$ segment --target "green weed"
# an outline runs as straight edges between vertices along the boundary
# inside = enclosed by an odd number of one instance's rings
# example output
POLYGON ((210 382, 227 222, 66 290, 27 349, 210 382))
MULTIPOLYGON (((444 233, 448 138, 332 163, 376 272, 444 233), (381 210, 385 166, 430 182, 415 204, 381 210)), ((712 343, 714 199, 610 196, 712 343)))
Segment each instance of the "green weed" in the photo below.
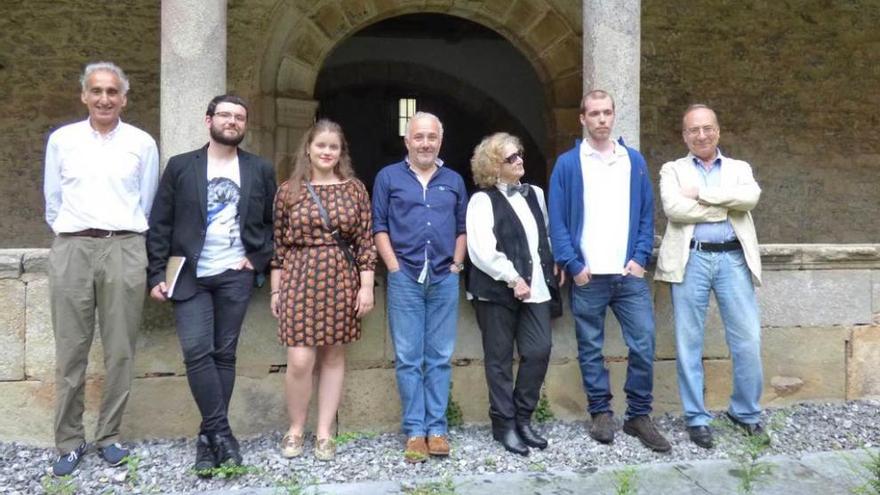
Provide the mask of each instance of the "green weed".
POLYGON ((544 389, 542 389, 539 401, 534 412, 534 420, 539 423, 544 423, 555 419, 555 416, 551 409, 549 400, 544 389))
POLYGON ((338 435, 333 438, 337 446, 340 446, 350 442, 362 439, 369 438, 373 438, 377 436, 377 434, 373 432, 358 432, 345 432, 338 435))
POLYGON ((254 466, 244 465, 228 465, 224 464, 210 469, 201 470, 196 473, 201 476, 222 479, 232 479, 244 476, 250 474, 260 474, 260 469, 254 466))
POLYGON ((406 487, 401 487, 401 492, 410 495, 454 495, 456 492, 456 487, 451 477, 447 477, 440 481, 434 481, 422 483, 418 483, 412 486, 406 487))
POLYGON ((862 484, 852 489, 852 492, 857 495, 880 495, 880 451, 872 451, 864 449, 867 459, 850 467, 863 482, 862 484))
POLYGON ((448 403, 446 414, 447 422, 449 427, 457 427, 463 425, 463 416, 461 408, 457 402, 453 400, 452 392, 453 384, 450 383, 448 403))
POLYGON ((637 475, 636 467, 628 467, 623 469, 618 470, 614 473, 615 495, 632 495, 636 493, 637 475))
POLYGON ((41 478, 41 485, 44 491, 48 495, 73 495, 78 491, 78 486, 73 478, 69 475, 57 477, 46 475, 41 478))

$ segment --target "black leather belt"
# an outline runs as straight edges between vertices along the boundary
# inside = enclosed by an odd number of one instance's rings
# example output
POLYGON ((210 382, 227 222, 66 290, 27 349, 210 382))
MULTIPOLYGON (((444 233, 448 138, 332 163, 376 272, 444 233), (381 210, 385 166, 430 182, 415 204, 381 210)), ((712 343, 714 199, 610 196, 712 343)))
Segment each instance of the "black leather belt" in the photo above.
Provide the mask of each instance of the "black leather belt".
POLYGON ((690 248, 706 252, 724 252, 728 251, 741 250, 742 248, 740 241, 736 240, 722 243, 709 243, 699 242, 693 239, 690 242, 690 248))
POLYGON ((97 229, 91 228, 93 229, 87 229, 75 232, 67 232, 59 233, 59 236, 66 237, 72 237, 70 236, 81 237, 106 238, 122 235, 140 234, 138 232, 126 230, 118 230, 114 231, 110 230, 97 229))

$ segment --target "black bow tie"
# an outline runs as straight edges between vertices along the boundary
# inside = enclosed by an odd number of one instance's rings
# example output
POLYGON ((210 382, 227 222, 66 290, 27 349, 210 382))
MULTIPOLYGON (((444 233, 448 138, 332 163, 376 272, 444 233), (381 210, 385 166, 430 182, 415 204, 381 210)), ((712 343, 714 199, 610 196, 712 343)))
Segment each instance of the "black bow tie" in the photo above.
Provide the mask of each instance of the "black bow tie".
POLYGON ((519 193, 524 197, 528 197, 529 186, 526 184, 513 185, 507 184, 506 194, 509 198, 517 193, 519 193))

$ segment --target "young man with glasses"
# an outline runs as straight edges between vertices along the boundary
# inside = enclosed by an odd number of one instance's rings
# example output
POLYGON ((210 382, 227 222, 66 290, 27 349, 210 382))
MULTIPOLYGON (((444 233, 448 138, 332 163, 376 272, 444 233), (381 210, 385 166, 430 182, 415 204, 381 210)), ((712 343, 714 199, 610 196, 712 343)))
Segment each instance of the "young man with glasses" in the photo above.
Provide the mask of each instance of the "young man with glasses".
POLYGON ((638 151, 611 139, 616 110, 612 98, 606 91, 594 90, 585 95, 581 104, 580 120, 585 132, 585 139, 559 157, 551 175, 549 201, 550 232, 555 261, 572 277, 571 306, 574 317, 580 367, 591 417, 590 437, 601 443, 610 444, 614 440, 616 425, 611 408, 611 393, 609 375, 602 352, 606 311, 610 307, 619 322, 628 348, 627 375, 624 390, 628 399, 623 431, 637 438, 650 449, 661 452, 669 451, 671 447, 651 421, 655 340, 655 324, 651 292, 645 276, 653 245, 653 196, 650 176, 644 159, 638 151))
POLYGON ((170 158, 161 180, 151 214, 147 246, 149 259, 148 276, 151 297, 159 301, 171 300, 190 387, 202 417, 197 443, 195 472, 204 477, 217 465, 240 465, 242 461, 238 443, 232 433, 227 415, 234 384, 237 343, 254 284, 256 274, 264 272, 273 253, 273 203, 276 187, 274 170, 269 162, 239 148, 247 129, 248 108, 244 100, 231 94, 214 97, 208 106, 205 121, 211 139, 205 147, 170 158), (166 283, 166 267, 171 256, 186 257, 171 294, 166 283))
POLYGON ((733 364, 733 389, 726 417, 749 434, 769 440, 759 420, 763 380, 760 347, 760 320, 754 285, 760 285, 761 261, 755 229, 750 211, 757 205, 761 192, 748 163, 724 156, 718 148, 720 130, 715 112, 705 105, 697 104, 689 107, 683 115, 683 139, 690 152, 684 157, 663 165, 660 175, 660 186, 663 208, 668 220, 658 259, 656 279, 671 283, 676 338, 678 383, 689 437, 697 445, 706 449, 714 447, 713 435, 709 425, 712 417, 705 408, 702 356, 706 314, 710 292, 714 292, 721 314, 733 364))

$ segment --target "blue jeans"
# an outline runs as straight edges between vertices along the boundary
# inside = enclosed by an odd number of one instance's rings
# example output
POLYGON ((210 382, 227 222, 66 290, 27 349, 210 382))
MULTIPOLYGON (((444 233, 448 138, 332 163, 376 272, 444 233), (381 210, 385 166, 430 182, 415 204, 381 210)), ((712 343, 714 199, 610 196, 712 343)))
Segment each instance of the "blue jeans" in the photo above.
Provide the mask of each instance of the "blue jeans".
POLYGON ((421 284, 409 278, 402 270, 388 274, 388 290, 387 294, 390 330, 394 346, 396 374, 402 409, 402 429, 407 436, 445 435, 447 431, 446 413, 451 379, 451 358, 454 350, 458 313, 459 289, 459 275, 453 273, 438 282, 421 284))
POLYGON ((750 272, 741 250, 724 252, 704 252, 691 249, 683 282, 671 284, 676 339, 678 384, 687 426, 705 426, 713 419, 704 406, 704 379, 702 361, 704 326, 710 291, 714 291, 724 326, 726 342, 730 350, 733 366, 733 390, 730 400, 729 413, 745 423, 757 423, 761 411, 759 403, 762 392, 763 378, 760 345, 760 323, 758 307, 750 272))
POLYGON ((609 375, 602 352, 604 343, 604 329, 607 307, 611 308, 621 326, 624 340, 628 348, 627 375, 624 388, 627 398, 626 419, 650 414, 652 410, 653 366, 655 343, 655 324, 651 294, 647 280, 633 276, 613 275, 594 275, 589 283, 580 287, 572 284, 571 295, 571 306, 575 321, 575 330, 578 343, 578 356, 584 388, 588 399, 588 412, 593 415, 611 410, 611 393, 609 375))

